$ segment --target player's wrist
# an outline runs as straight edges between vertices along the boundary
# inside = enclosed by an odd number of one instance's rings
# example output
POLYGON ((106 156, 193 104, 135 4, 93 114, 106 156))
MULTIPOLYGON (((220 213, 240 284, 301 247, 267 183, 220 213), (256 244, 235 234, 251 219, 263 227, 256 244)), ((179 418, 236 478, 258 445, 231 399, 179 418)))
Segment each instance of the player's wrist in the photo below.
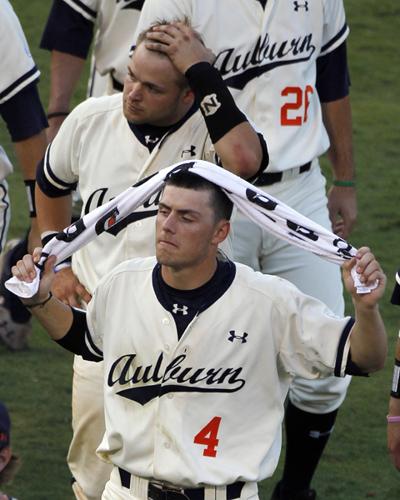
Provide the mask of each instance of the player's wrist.
POLYGON ((185 75, 200 107, 200 110, 205 120, 210 137, 214 144, 237 125, 248 120, 237 106, 218 70, 208 62, 202 61, 191 66, 185 73, 185 75))
POLYGON ((33 300, 32 301, 22 300, 25 307, 29 309, 39 308, 43 308, 51 300, 53 296, 51 291, 48 291, 46 295, 43 297, 37 297, 33 300))
POLYGON ((333 185, 337 187, 354 188, 356 187, 356 181, 353 179, 345 179, 347 180, 341 179, 334 179, 332 182, 333 185))

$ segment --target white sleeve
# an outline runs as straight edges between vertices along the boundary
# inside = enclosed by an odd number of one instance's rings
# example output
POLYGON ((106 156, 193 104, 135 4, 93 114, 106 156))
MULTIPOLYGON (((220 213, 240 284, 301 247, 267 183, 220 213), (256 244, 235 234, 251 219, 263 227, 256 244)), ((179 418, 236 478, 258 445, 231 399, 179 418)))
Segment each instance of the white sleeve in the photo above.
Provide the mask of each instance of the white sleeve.
POLYGON ((83 145, 84 139, 82 132, 82 122, 87 112, 88 107, 87 103, 94 98, 85 101, 76 107, 63 122, 57 134, 54 139, 49 145, 45 155, 43 168, 46 181, 58 189, 63 190, 68 190, 79 181, 79 176, 80 156, 83 145))
POLYGON ((136 40, 139 33, 148 28, 152 23, 163 20, 169 21, 177 19, 182 19, 186 16, 191 20, 193 11, 191 0, 145 0, 138 23, 134 40, 136 40))
POLYGON ((334 50, 345 41, 349 33, 349 28, 347 24, 343 3, 343 0, 323 0, 324 22, 323 28, 322 45, 320 55, 324 55, 334 50))
POLYGON ((62 0, 67 4, 74 10, 83 16, 83 17, 92 22, 95 23, 97 15, 99 8, 99 0, 62 0))
POLYGON ((287 283, 283 289, 274 320, 274 326, 279 324, 280 336, 278 343, 279 359, 282 367, 287 373, 305 378, 318 378, 333 375, 344 376, 350 345, 349 336, 353 321, 350 317, 341 318, 337 316, 324 304, 320 301, 299 291, 294 285, 287 283))
POLYGON ((28 44, 20 23, 11 5, 8 0, 0 0, 0 104, 7 101, 32 82, 38 80, 40 73, 36 66, 31 54, 28 44))
POLYGON ((96 288, 88 305, 86 313, 87 329, 85 341, 87 349, 96 357, 103 358, 103 335, 102 326, 104 322, 102 318, 102 311, 104 311, 104 294, 106 287, 99 286, 103 281, 102 279, 96 288))

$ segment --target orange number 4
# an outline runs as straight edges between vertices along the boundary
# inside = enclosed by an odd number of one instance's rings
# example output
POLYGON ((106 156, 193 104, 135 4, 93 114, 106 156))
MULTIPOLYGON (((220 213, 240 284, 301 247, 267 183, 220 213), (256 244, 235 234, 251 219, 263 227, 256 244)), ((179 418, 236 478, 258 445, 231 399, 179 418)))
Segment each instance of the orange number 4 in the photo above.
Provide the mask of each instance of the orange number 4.
POLYGON ((205 446, 207 447, 203 451, 203 456, 216 457, 217 453, 216 449, 219 443, 219 439, 217 437, 218 432, 221 420, 221 417, 217 416, 209 421, 198 433, 194 438, 194 443, 205 446))
POLYGON ((292 100, 290 102, 286 102, 281 108, 281 126, 300 126, 307 121, 308 115, 308 110, 310 102, 309 97, 314 91, 312 86, 307 85, 304 91, 299 87, 286 87, 282 90, 281 94, 283 97, 290 96, 292 100), (290 117, 288 112, 292 112, 291 115, 290 117), (297 111, 297 114, 293 112, 297 111))

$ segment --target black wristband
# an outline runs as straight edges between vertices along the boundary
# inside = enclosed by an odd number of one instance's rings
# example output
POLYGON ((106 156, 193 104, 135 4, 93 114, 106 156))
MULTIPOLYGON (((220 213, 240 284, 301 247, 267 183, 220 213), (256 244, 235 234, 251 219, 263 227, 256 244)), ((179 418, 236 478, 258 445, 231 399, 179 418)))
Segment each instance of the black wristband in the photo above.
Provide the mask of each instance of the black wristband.
POLYGON ((69 115, 69 111, 58 111, 50 113, 47 114, 47 118, 48 120, 52 118, 61 117, 65 117, 69 115))
POLYGON ((207 62, 201 62, 193 65, 186 71, 185 75, 194 93, 207 126, 211 139, 214 144, 238 124, 247 121, 247 118, 238 108, 230 92, 217 69, 207 62))
POLYGON ((36 212, 35 195, 35 189, 36 181, 33 179, 26 179, 25 178, 24 183, 26 187, 26 192, 28 201, 29 213, 30 218, 33 218, 37 216, 36 212))
POLYGON ((46 303, 49 302, 52 297, 53 296, 51 291, 49 291, 49 295, 41 302, 36 303, 32 304, 24 304, 26 308, 31 309, 37 307, 43 308, 46 303))
POLYGON ((393 374, 391 392, 391 396, 395 398, 400 399, 400 361, 396 357, 395 361, 393 374))

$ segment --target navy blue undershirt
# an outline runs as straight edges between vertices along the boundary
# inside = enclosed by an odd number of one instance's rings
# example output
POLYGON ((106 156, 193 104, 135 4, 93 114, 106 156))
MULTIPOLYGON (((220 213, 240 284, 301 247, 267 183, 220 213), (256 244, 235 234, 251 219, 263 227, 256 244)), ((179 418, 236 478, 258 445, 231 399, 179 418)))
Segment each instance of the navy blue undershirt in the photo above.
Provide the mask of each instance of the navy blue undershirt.
POLYGON ((135 124, 128 121, 128 125, 138 140, 152 152, 156 145, 164 138, 166 134, 170 134, 179 129, 198 109, 198 105, 194 103, 185 115, 176 123, 172 125, 162 127, 148 124, 135 124))
POLYGON ((231 285, 236 275, 236 268, 234 263, 229 260, 217 260, 217 268, 211 279, 206 283, 200 287, 192 290, 180 290, 173 288, 166 284, 161 275, 161 265, 157 264, 154 269, 152 278, 154 290, 158 300, 164 308, 172 314, 177 328, 178 337, 179 339, 195 316, 205 310, 217 301, 228 289, 231 285))

